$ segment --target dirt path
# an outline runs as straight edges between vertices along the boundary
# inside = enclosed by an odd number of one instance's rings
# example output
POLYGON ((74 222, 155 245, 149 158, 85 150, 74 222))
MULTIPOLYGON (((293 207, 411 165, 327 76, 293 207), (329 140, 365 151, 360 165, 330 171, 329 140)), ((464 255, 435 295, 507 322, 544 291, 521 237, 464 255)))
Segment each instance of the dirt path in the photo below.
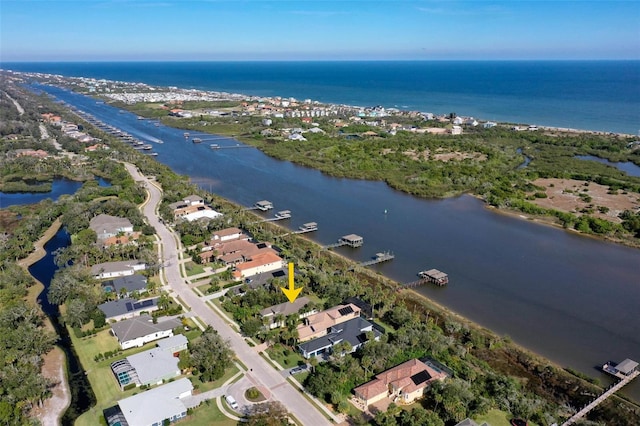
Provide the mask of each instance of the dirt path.
POLYGON ((18 112, 21 117, 24 113, 24 110, 20 104, 7 93, 5 91, 4 93, 10 101, 11 100, 18 111, 18 112))
POLYGON ((66 364, 64 352, 58 347, 56 347, 42 358, 45 360, 42 368, 42 375, 50 380, 54 384, 51 389, 52 395, 49 399, 45 400, 43 404, 32 411, 32 415, 39 420, 43 426, 55 426, 59 424, 59 420, 69 405, 71 400, 70 396, 69 387, 65 372, 66 368, 66 364))

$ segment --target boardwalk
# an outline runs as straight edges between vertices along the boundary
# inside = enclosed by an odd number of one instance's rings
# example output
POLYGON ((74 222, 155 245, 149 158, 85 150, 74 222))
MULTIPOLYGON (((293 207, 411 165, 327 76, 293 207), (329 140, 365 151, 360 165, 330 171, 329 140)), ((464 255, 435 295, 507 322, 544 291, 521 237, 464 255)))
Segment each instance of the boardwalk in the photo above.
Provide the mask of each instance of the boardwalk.
POLYGON ((601 403, 635 378, 640 375, 640 371, 634 371, 623 379, 613 385, 597 398, 561 425, 566 426, 572 425, 601 403))

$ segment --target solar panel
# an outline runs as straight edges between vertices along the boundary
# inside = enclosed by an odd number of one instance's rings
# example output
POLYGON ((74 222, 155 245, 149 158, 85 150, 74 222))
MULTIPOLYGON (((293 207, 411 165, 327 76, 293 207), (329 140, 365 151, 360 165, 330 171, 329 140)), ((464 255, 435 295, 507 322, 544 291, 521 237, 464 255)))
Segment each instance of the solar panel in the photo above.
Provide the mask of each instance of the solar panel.
POLYGON ((422 371, 412 376, 411 375, 411 380, 412 380, 414 384, 418 385, 422 383, 427 382, 431 377, 427 371, 422 371))
POLYGON ((352 307, 351 306, 347 306, 342 308, 341 308, 337 311, 343 316, 354 312, 352 307))

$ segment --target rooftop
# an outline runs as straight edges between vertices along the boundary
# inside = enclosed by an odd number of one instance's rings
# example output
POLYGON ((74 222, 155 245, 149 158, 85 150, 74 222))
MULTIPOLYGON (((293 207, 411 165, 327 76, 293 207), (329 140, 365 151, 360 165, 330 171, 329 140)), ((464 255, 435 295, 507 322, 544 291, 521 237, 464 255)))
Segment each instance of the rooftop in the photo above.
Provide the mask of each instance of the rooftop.
POLYGON ((374 328, 372 323, 361 317, 358 317, 331 327, 331 332, 324 336, 300 344, 299 348, 307 353, 312 353, 320 349, 333 346, 344 341, 349 342, 353 348, 359 346, 367 341, 366 332, 371 331, 374 333, 376 338, 382 335, 380 331, 374 328))
POLYGON ((296 313, 303 307, 310 302, 310 299, 305 296, 297 298, 293 303, 287 302, 276 305, 271 306, 260 311, 260 315, 264 317, 274 315, 278 315, 280 314, 286 316, 296 313))
POLYGON ((173 417, 178 413, 186 412, 187 409, 180 397, 185 394, 191 394, 193 386, 187 377, 180 379, 124 399, 120 400, 118 404, 129 425, 146 425, 158 422, 161 424, 164 419, 173 417))
POLYGON ((111 328, 117 339, 121 342, 129 341, 155 333, 175 328, 181 325, 181 322, 177 319, 171 319, 159 322, 154 324, 151 316, 147 315, 140 315, 140 316, 118 322, 111 324, 111 328))

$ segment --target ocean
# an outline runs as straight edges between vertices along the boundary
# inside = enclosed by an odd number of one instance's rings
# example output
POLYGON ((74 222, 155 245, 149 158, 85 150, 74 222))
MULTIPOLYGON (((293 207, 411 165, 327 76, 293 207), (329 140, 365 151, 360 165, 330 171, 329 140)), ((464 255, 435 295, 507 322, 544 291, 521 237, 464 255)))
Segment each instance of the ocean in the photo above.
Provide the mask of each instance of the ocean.
POLYGON ((360 106, 380 106, 442 114, 454 113, 483 120, 634 134, 640 133, 640 61, 333 61, 329 62, 127 62, 2 63, 1 68, 6 69, 95 78, 239 93, 258 96, 278 96, 360 106))

